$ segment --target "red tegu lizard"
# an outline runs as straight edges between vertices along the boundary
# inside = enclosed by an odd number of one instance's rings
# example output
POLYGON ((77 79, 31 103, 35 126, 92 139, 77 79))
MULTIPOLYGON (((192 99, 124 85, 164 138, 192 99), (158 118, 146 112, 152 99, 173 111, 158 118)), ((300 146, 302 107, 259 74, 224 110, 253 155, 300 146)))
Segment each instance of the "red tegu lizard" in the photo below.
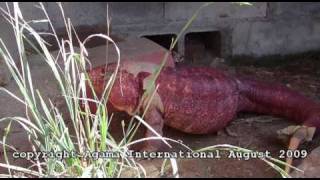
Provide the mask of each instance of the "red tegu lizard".
MULTIPOLYGON (((152 101, 151 105, 148 109, 144 119, 152 127, 161 135, 163 126, 166 125, 184 132, 194 134, 204 134, 217 132, 227 126, 229 122, 233 120, 239 112, 254 112, 282 117, 292 120, 303 125, 291 132, 293 136, 290 141, 289 149, 296 149, 300 142, 313 136, 314 130, 320 127, 320 105, 297 92, 290 89, 282 85, 261 82, 253 80, 238 77, 234 77, 216 69, 203 67, 164 67, 156 80, 158 87, 157 92, 152 101)), ((138 106, 146 87, 145 83, 155 68, 155 64, 141 62, 122 62, 108 101, 114 110, 124 111, 131 115, 138 106)), ((117 64, 109 64, 106 69, 105 65, 92 69, 89 73, 95 90, 98 95, 102 93, 106 80, 115 70, 117 64)), ((157 150, 161 142, 147 141, 144 145, 144 150, 157 150)), ((145 136, 149 137, 154 135, 151 131, 147 130, 145 136)), ((140 112, 145 110, 146 106, 143 105, 140 112)), ((287 159, 287 162, 291 163, 292 159, 287 159)))

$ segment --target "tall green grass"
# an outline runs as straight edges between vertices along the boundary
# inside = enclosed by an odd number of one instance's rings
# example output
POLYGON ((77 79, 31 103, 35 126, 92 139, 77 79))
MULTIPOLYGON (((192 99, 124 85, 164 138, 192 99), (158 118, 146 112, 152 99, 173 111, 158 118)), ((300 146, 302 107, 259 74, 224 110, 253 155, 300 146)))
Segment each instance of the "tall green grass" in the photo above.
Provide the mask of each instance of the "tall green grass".
MULTIPOLYGON (((119 142, 115 141, 109 130, 109 125, 112 117, 107 110, 106 105, 111 88, 119 71, 120 59, 120 51, 115 42, 109 37, 109 33, 105 34, 94 34, 87 37, 84 41, 80 41, 74 28, 69 18, 65 17, 62 5, 58 3, 68 35, 66 39, 59 39, 43 3, 39 3, 38 7, 45 15, 46 19, 25 21, 18 3, 13 3, 13 10, 10 10, 8 2, 6 8, 0 9, 7 20, 12 26, 18 49, 19 60, 13 59, 4 42, 0 40, 1 45, 0 52, 22 96, 15 95, 1 86, 1 90, 6 92, 25 106, 25 117, 12 116, 0 119, 0 123, 6 121, 10 122, 2 139, 1 143, 4 151, 5 163, 0 163, 0 167, 8 169, 8 173, 2 177, 16 177, 15 172, 22 172, 23 176, 44 177, 120 177, 125 168, 133 172, 133 177, 146 177, 147 173, 144 167, 133 158, 125 156, 129 146, 145 141, 155 139, 165 141, 169 146, 169 142, 182 144, 187 150, 194 151, 187 146, 178 141, 160 136, 143 120, 145 112, 141 116, 137 114, 133 116, 128 129, 124 134, 124 138, 119 142), (119 154, 120 158, 98 159, 88 159, 81 157, 72 157, 60 160, 55 158, 31 161, 32 167, 22 167, 11 165, 8 156, 7 149, 17 151, 14 147, 7 144, 6 139, 10 132, 12 121, 19 123, 28 134, 33 151, 52 152, 57 153, 62 151, 75 152, 81 154, 88 152, 100 152, 111 151, 119 154), (87 97, 86 83, 94 91, 86 70, 90 64, 87 60, 87 55, 86 43, 94 37, 103 38, 117 50, 117 67, 115 71, 107 82, 101 99, 95 93, 91 99, 87 97), (32 47, 48 65, 59 88, 68 112, 68 117, 63 117, 59 108, 49 99, 43 96, 39 90, 35 88, 30 67, 29 58, 26 54, 25 42, 32 47), (36 31, 32 26, 39 23, 48 23, 52 32, 44 34, 54 37, 59 49, 59 55, 53 56, 48 49, 47 44, 42 37, 43 33, 36 31), (155 137, 131 140, 140 124, 142 124, 155 133, 155 137), (97 106, 97 112, 91 112, 89 106, 90 101, 97 106), (66 119, 70 119, 72 123, 72 132, 66 124, 66 119), (74 47, 75 41, 80 45, 80 52, 74 47), (58 59, 62 59, 62 66, 57 63, 58 59), (20 63, 20 69, 16 63, 20 63)), ((165 56, 161 66, 156 70, 144 96, 152 96, 157 87, 154 83, 169 55, 169 51, 165 56)), ((182 29, 177 38, 173 39, 170 50, 176 45, 177 41, 196 18, 201 9, 213 3, 205 3, 195 13, 182 29)), ((229 145, 217 145, 201 149, 195 151, 205 151, 219 148, 228 151, 237 151, 246 152, 251 150, 229 145)), ((285 176, 289 176, 276 164, 284 164, 276 159, 261 159, 285 176)), ((173 159, 169 159, 173 170, 174 177, 179 177, 177 161, 173 159)), ((167 160, 163 161, 163 170, 166 164, 167 160)))
MULTIPOLYGON (((68 36, 68 38, 60 40, 57 35, 50 19, 42 3, 39 4, 39 8, 44 12, 46 19, 40 20, 34 20, 30 22, 25 21, 19 7, 18 3, 13 3, 13 11, 11 14, 8 3, 6 10, 2 9, 4 16, 12 26, 17 43, 19 56, 20 70, 5 45, 1 40, 2 47, 0 52, 9 70, 23 97, 18 97, 2 87, 2 90, 8 92, 11 96, 25 105, 26 109, 26 117, 9 117, 1 119, 0 122, 8 120, 13 120, 19 123, 27 132, 31 143, 34 147, 34 151, 50 152, 73 151, 83 155, 87 151, 91 152, 111 150, 117 152, 123 155, 127 148, 116 143, 108 129, 109 121, 108 114, 106 110, 105 103, 107 99, 107 95, 118 71, 118 68, 111 79, 108 81, 104 92, 104 96, 100 99, 94 94, 93 100, 86 97, 86 83, 90 84, 92 88, 86 69, 88 62, 86 62, 87 51, 85 47, 86 42, 95 37, 103 38, 112 43, 117 51, 118 55, 118 66, 120 61, 120 52, 114 41, 108 36, 101 34, 95 34, 88 37, 82 43, 78 38, 72 39, 73 35, 77 35, 69 19, 65 17, 60 3, 57 5, 60 7, 68 36), (63 119, 59 109, 55 106, 51 99, 46 99, 39 90, 35 89, 33 83, 28 59, 25 49, 25 42, 29 44, 40 55, 50 68, 59 87, 59 89, 67 107, 68 115, 71 120, 74 134, 71 135, 64 118, 63 119), (35 31, 31 25, 42 22, 49 23, 52 33, 47 35, 54 36, 59 48, 59 53, 58 57, 53 57, 50 53, 47 47, 47 43, 42 39, 41 34, 35 31), (94 102, 98 108, 96 113, 90 112, 89 101, 94 102), (80 45, 80 52, 76 52, 74 44, 76 40, 80 45), (57 62, 58 59, 62 59, 63 65, 59 66, 57 62), (32 41, 24 34, 29 34, 34 41, 32 41)), ((122 166, 127 166, 137 170, 138 176, 142 176, 142 170, 133 159, 129 159, 125 157, 118 159, 96 160, 79 157, 74 157, 61 160, 53 159, 47 159, 43 161, 32 162, 34 167, 32 171, 26 170, 22 172, 42 177, 76 176, 105 177, 109 177, 120 176, 122 166)), ((8 168, 10 176, 12 175, 11 170, 22 170, 21 168, 10 166, 6 156, 6 165, 0 165, 8 168)), ((4 136, 3 141, 4 148, 11 147, 6 145, 4 136)))

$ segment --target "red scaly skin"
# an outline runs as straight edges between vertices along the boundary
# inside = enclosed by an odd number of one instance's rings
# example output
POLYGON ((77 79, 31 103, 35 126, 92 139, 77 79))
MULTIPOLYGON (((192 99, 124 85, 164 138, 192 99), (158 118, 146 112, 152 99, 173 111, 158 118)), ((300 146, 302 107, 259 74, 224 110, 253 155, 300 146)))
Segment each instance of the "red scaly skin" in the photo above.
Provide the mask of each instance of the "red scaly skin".
MULTIPOLYGON (((254 112, 278 116, 287 118, 301 124, 308 126, 320 127, 320 106, 319 104, 284 86, 275 84, 269 84, 249 79, 233 77, 217 69, 200 67, 182 67, 178 68, 164 67, 156 81, 159 87, 157 92, 160 98, 154 100, 147 112, 144 120, 155 129, 160 135, 162 132, 163 124, 187 133, 198 134, 204 134, 216 132, 226 127, 231 120, 235 117, 239 111, 254 112)), ((130 63, 130 66, 122 64, 108 101, 112 107, 112 111, 124 111, 131 114, 135 111, 138 105, 144 91, 143 81, 151 74, 149 70, 144 71, 138 68, 137 72, 132 70, 140 63, 130 63)), ((105 71, 105 66, 97 67, 88 72, 93 81, 93 85, 97 94, 101 93, 104 87, 105 81, 105 73, 108 77, 115 70, 116 64, 110 64, 105 71)), ((159 144, 153 141, 145 143, 145 149, 157 150, 159 144)), ((146 137, 154 136, 153 132, 147 131, 146 137)), ((143 111, 145 107, 143 105, 141 109, 143 111)))

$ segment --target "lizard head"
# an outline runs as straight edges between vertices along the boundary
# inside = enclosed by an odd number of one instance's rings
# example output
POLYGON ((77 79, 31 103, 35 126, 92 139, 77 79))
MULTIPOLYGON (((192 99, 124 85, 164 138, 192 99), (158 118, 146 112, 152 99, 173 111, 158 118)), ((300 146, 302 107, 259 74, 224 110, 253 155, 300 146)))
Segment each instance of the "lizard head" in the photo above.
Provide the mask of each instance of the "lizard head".
MULTIPOLYGON (((110 78, 115 75, 117 64, 112 62, 111 64, 99 66, 88 71, 88 75, 91 81, 92 86, 98 98, 100 98, 108 85, 111 90, 107 100, 107 106, 109 111, 109 107, 114 111, 125 111, 130 114, 134 110, 137 105, 138 100, 140 95, 140 89, 139 82, 138 78, 133 75, 129 70, 127 70, 125 66, 122 66, 117 73, 113 84, 110 78)), ((89 98, 93 98, 91 90, 87 82, 87 94, 89 98)))
MULTIPOLYGON (((88 75, 88 79, 86 82, 86 90, 87 98, 94 99, 94 93, 95 93, 98 99, 102 99, 101 98, 108 82, 114 71, 113 65, 112 67, 110 64, 110 67, 105 65, 103 65, 91 69, 87 71, 88 75)), ((97 109, 97 104, 93 102, 89 101, 89 105, 92 113, 95 113, 97 109)))
POLYGON ((88 77, 89 75, 90 82, 87 83, 87 88, 91 89, 88 86, 91 81, 91 83, 93 88, 98 97, 101 96, 105 88, 105 87, 112 76, 115 72, 116 68, 116 65, 114 64, 107 64, 109 65, 104 65, 96 67, 88 71, 88 77))

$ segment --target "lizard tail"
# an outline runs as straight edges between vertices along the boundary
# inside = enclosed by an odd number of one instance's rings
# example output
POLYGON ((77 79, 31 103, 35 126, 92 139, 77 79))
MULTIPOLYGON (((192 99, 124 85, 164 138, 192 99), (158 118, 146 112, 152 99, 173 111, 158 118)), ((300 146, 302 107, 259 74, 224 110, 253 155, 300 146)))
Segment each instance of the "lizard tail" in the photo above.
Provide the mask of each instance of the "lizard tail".
POLYGON ((240 93, 239 106, 238 111, 254 112, 263 114, 272 115, 289 119, 303 125, 316 127, 320 129, 320 104, 303 95, 298 92, 291 89, 283 85, 279 84, 260 82, 259 81, 245 78, 239 78, 237 82, 240 93))

